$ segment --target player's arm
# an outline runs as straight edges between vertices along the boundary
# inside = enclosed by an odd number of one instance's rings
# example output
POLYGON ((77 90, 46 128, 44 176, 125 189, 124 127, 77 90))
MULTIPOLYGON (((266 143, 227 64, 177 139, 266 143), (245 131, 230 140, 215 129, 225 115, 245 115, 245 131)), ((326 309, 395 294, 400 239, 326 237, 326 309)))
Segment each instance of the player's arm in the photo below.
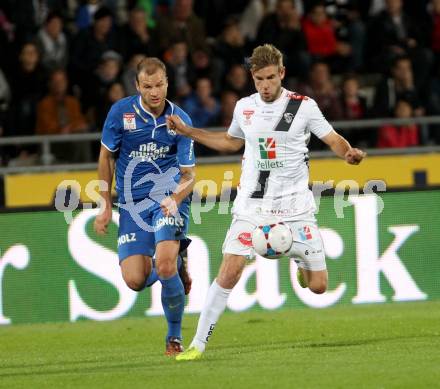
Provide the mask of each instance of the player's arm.
POLYGON ((359 164, 365 156, 367 154, 361 150, 356 148, 352 148, 349 142, 343 137, 335 131, 331 131, 331 132, 320 139, 327 144, 334 153, 341 158, 345 159, 347 163, 355 165, 359 164))
POLYGON ((227 132, 212 132, 202 129, 192 127, 183 122, 178 115, 170 115, 167 119, 167 124, 170 129, 175 131, 180 134, 189 137, 195 141, 215 150, 222 152, 235 152, 241 149, 244 144, 244 140, 242 139, 230 136, 227 132))
POLYGON ((100 206, 100 214, 95 218, 94 225, 95 232, 101 235, 107 233, 107 227, 112 218, 112 203, 111 192, 114 170, 114 160, 113 153, 104 146, 102 144, 101 146, 98 164, 98 178, 105 182, 105 190, 100 190, 100 194, 103 200, 100 206))

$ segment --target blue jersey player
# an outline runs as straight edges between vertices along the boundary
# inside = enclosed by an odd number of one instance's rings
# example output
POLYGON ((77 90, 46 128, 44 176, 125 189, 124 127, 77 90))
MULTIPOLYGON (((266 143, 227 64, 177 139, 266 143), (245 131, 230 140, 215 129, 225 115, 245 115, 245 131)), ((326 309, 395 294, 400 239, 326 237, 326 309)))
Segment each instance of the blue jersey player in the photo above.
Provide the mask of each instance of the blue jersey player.
POLYGON ((194 159, 193 141, 168 129, 166 123, 167 115, 178 115, 185 124, 191 125, 191 120, 185 112, 166 99, 168 85, 165 66, 158 58, 146 58, 140 62, 137 69, 136 84, 139 95, 124 98, 113 105, 104 124, 98 168, 98 177, 106 183, 107 190, 100 191, 104 201, 93 225, 97 234, 105 234, 112 218, 111 185, 115 169, 115 173, 120 215, 118 238, 118 252, 123 279, 131 289, 139 291, 159 280, 162 285, 162 303, 168 324, 168 332, 166 338, 166 355, 174 355, 183 351, 181 343, 181 324, 185 302, 185 293, 189 292, 191 280, 186 272, 184 261, 177 255, 188 246, 187 233, 190 201, 188 197, 194 185, 194 159))

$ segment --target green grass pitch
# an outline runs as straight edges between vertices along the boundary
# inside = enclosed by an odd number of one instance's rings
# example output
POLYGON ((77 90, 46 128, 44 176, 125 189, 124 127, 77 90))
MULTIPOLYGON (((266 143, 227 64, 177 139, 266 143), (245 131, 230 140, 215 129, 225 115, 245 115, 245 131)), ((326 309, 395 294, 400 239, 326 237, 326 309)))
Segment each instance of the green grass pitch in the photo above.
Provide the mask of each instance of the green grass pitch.
MULTIPOLYGON (((165 324, 164 318, 123 319, 111 322, 83 322, 72 324, 23 325, 0 327, 0 388, 20 388, 173 388, 423 388, 440 387, 440 301, 436 302, 404 303, 338 307, 320 310, 302 309, 235 314, 227 313, 221 318, 202 360, 193 362, 178 362, 163 355, 165 324)), ((198 315, 189 315, 184 317, 184 336, 186 345, 193 335, 198 315)))

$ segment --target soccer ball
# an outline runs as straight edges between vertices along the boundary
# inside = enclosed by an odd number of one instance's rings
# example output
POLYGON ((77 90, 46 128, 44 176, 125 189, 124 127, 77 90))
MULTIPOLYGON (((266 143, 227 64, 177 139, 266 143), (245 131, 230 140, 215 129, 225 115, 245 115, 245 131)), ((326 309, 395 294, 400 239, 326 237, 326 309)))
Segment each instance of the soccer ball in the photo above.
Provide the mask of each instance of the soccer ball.
POLYGON ((261 256, 270 259, 278 259, 289 251, 293 243, 293 238, 292 233, 288 225, 281 222, 280 223, 261 225, 255 228, 252 234, 252 242, 255 252, 261 256))

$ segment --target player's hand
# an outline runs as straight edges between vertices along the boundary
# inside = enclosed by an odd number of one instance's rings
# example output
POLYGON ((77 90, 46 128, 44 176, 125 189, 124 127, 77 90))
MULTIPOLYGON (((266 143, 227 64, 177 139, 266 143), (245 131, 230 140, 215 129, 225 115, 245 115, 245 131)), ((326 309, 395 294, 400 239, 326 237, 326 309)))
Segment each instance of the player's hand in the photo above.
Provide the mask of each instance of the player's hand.
POLYGON ((171 130, 175 131, 179 134, 184 135, 189 135, 190 133, 190 127, 187 126, 178 115, 170 115, 166 117, 166 119, 167 127, 171 130))
POLYGON ((347 163, 354 165, 358 165, 366 155, 367 154, 363 151, 359 149, 355 148, 351 148, 346 152, 344 157, 347 163))
POLYGON ((169 216, 173 216, 177 214, 178 210, 178 205, 176 200, 173 195, 167 197, 162 200, 160 206, 163 214, 168 217, 169 216))
POLYGON ((107 234, 107 229, 108 225, 112 219, 112 211, 110 207, 106 207, 106 208, 103 213, 100 214, 96 216, 93 227, 94 227, 94 231, 99 235, 103 235, 107 234))

